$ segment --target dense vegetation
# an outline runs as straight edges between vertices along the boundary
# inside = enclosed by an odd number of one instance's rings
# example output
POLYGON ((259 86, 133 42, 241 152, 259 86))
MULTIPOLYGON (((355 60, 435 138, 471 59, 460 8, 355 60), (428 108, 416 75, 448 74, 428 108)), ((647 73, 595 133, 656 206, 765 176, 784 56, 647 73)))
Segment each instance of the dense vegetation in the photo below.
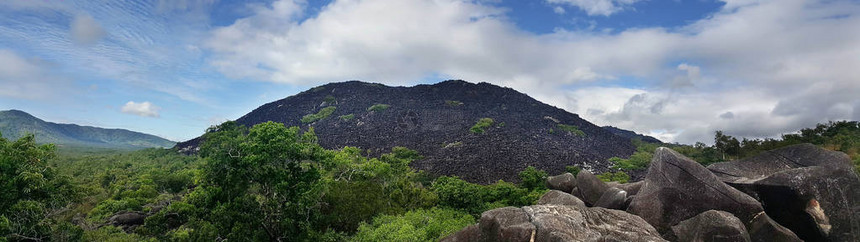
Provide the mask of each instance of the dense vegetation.
POLYGON ((416 152, 399 146, 378 157, 367 157, 361 149, 348 147, 338 150, 326 150, 319 146, 312 128, 306 131, 270 122, 246 128, 231 121, 208 129, 199 156, 186 156, 169 149, 150 149, 132 152, 61 151, 59 156, 51 145, 37 146, 31 136, 13 142, 2 140, 3 200, 0 209, 0 240, 143 241, 215 241, 220 240, 247 241, 274 240, 287 241, 380 241, 435 241, 474 222, 484 210, 506 206, 532 205, 545 191, 546 172, 530 167, 520 174, 523 185, 502 181, 489 185, 472 184, 457 177, 432 177, 408 167, 411 161, 421 158, 416 152), (142 224, 122 224, 115 217, 128 212, 146 215, 142 224))

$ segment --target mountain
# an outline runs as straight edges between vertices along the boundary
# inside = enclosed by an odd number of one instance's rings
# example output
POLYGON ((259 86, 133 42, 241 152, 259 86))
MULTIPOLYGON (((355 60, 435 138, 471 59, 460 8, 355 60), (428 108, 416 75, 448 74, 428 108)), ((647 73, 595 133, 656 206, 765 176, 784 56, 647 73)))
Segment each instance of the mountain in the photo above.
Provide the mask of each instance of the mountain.
POLYGON ((29 133, 35 133, 36 143, 53 143, 59 146, 71 146, 126 149, 138 149, 154 147, 169 147, 174 146, 175 142, 152 135, 121 129, 108 129, 86 126, 81 126, 73 124, 61 124, 44 121, 25 112, 17 110, 10 110, 6 111, 0 111, 0 131, 4 138, 12 140, 17 139, 29 133))
POLYGON ((611 126, 604 126, 601 128, 603 128, 611 132, 616 135, 629 139, 639 139, 645 142, 651 143, 662 144, 663 142, 658 139, 654 138, 654 137, 636 133, 632 131, 626 130, 611 126))
MULTIPOLYGON (((273 121, 303 128, 313 127, 323 147, 331 149, 353 146, 368 150, 368 155, 374 156, 390 151, 393 146, 403 146, 418 151, 425 158, 413 162, 412 166, 435 175, 456 175, 471 182, 490 183, 500 180, 518 181, 517 173, 528 166, 546 170, 551 174, 561 173, 567 165, 576 165, 595 171, 607 171, 610 166, 605 160, 612 157, 628 157, 635 149, 630 140, 616 135, 569 112, 540 102, 520 92, 486 83, 475 84, 458 80, 453 80, 430 85, 419 85, 411 87, 394 87, 357 81, 326 84, 261 106, 235 121, 247 126, 269 121, 273 121), (482 132, 473 132, 472 128, 483 118, 493 119, 482 132)), ((177 145, 181 150, 192 151, 201 141, 197 138, 177 145)))

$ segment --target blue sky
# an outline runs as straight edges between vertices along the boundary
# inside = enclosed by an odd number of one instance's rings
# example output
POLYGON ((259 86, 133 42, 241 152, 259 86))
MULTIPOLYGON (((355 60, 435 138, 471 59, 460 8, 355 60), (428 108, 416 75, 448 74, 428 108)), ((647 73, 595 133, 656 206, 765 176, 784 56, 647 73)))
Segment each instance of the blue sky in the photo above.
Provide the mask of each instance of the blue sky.
POLYGON ((680 143, 709 142, 714 130, 751 138, 775 136, 829 120, 860 119, 860 78, 853 72, 860 63, 860 5, 857 1, 647 0, 478 0, 220 1, 216 0, 142 1, 0 0, 0 109, 21 109, 49 121, 144 131, 177 141, 198 137, 210 125, 237 118, 256 107, 321 84, 355 79, 395 85, 431 84, 451 77, 474 82, 483 81, 514 88, 545 102, 578 114, 599 125, 612 125, 680 143))

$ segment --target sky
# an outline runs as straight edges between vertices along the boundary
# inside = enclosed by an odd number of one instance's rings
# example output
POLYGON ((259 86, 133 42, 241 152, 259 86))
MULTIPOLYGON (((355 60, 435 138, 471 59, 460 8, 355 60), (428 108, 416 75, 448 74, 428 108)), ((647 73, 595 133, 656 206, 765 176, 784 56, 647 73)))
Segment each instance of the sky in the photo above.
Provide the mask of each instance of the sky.
POLYGON ((20 109, 48 121, 134 130, 180 141, 201 135, 208 126, 241 117, 259 106, 325 83, 358 80, 405 86, 434 83, 450 79, 491 83, 516 89, 539 100, 577 114, 597 125, 610 125, 657 137, 663 141, 690 144, 697 142, 711 143, 716 129, 737 137, 758 138, 776 137, 831 120, 860 120, 860 1, 820 0, 439 0, 295 0, 261 1, 177 0, 150 1, 0 0, 0 110, 20 109))

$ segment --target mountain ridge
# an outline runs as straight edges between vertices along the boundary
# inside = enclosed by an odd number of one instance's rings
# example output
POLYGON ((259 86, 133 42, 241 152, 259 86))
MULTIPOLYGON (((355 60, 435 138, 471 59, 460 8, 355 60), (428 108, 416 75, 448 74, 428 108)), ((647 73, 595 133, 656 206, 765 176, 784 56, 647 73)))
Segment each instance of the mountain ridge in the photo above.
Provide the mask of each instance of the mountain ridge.
POLYGON ((37 143, 53 143, 60 146, 109 148, 128 149, 136 149, 156 147, 172 147, 175 142, 153 135, 124 129, 112 128, 113 129, 73 124, 56 123, 45 121, 24 111, 12 109, 10 110, 0 111, 0 133, 3 137, 11 140, 20 138, 28 133, 34 133, 37 143))
MULTIPOLYGON (((485 83, 471 83, 460 80, 451 80, 433 84, 425 84, 408 87, 392 87, 374 83, 351 81, 325 84, 261 106, 236 120, 240 124, 247 126, 272 121, 307 129, 313 126, 322 147, 336 149, 346 146, 355 146, 367 150, 368 155, 375 156, 388 151, 395 146, 403 146, 417 151, 425 158, 412 163, 413 167, 438 175, 455 175, 472 182, 491 183, 499 180, 518 181, 517 173, 530 165, 554 173, 562 172, 569 165, 577 165, 593 171, 608 171, 611 166, 606 160, 612 157, 628 157, 635 149, 630 140, 616 135, 579 117, 562 109, 542 103, 513 89, 485 83), (479 133, 471 132, 472 127, 484 118, 489 118, 493 121, 479 133)), ((188 151, 196 147, 200 138, 177 144, 178 148, 188 151)))

